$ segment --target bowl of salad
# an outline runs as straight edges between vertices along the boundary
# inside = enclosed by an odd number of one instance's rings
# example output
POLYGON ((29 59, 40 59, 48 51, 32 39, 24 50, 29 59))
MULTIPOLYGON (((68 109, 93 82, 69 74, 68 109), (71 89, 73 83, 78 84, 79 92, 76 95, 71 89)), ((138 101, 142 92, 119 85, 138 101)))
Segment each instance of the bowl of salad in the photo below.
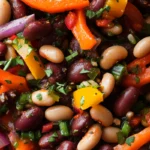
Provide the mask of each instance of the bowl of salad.
POLYGON ((150 45, 150 0, 47 0, 0 0, 0 104, 0 150, 148 150, 150 146, 150 45))

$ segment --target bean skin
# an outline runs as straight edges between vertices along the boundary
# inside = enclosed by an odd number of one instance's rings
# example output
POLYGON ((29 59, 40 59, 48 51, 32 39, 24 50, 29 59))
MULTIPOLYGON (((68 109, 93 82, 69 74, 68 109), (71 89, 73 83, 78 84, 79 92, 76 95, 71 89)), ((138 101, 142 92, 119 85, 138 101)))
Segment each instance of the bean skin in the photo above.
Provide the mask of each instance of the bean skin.
POLYGON ((75 144, 73 142, 69 141, 63 141, 59 146, 57 150, 76 150, 75 144))
POLYGON ((137 100, 139 95, 139 90, 137 88, 133 87, 128 87, 118 98, 115 102, 114 107, 114 111, 117 116, 123 116, 130 110, 133 105, 137 100))
POLYGON ((73 136, 79 136, 86 132, 91 123, 91 119, 90 115, 86 112, 81 113, 83 114, 78 114, 75 116, 74 117, 72 121, 71 122, 71 132, 73 136))
POLYGON ((106 0, 92 0, 90 4, 89 9, 93 11, 97 11, 104 6, 106 0))
POLYGON ((112 146, 109 144, 105 144, 101 146, 100 147, 98 150, 113 150, 113 146, 112 146))
POLYGON ((5 55, 7 51, 7 47, 4 43, 0 42, 0 56, 5 56, 5 55))
POLYGON ((93 67, 92 66, 91 62, 85 59, 80 59, 76 61, 69 67, 67 77, 68 75, 68 81, 71 82, 78 83, 88 79, 88 77, 86 73, 82 74, 80 73, 82 69, 87 70, 89 70, 93 67))
POLYGON ((45 20, 37 20, 39 21, 35 21, 28 24, 25 28, 23 32, 24 37, 29 40, 33 40, 40 39, 44 36, 49 35, 52 30, 52 28, 50 22, 45 20))
POLYGON ((54 148, 57 144, 63 140, 63 137, 60 133, 60 131, 52 131, 49 133, 44 135, 40 138, 39 143, 40 148, 44 149, 51 148, 49 149, 54 149, 54 148))
POLYGON ((16 19, 26 16, 27 14, 26 8, 24 4, 21 0, 10 0, 10 1, 12 8, 13 15, 15 19, 16 19))
POLYGON ((41 123, 44 115, 43 110, 42 112, 41 108, 37 107, 31 107, 31 108, 23 112, 21 116, 15 121, 15 126, 16 130, 21 131, 25 131, 37 129, 41 123))

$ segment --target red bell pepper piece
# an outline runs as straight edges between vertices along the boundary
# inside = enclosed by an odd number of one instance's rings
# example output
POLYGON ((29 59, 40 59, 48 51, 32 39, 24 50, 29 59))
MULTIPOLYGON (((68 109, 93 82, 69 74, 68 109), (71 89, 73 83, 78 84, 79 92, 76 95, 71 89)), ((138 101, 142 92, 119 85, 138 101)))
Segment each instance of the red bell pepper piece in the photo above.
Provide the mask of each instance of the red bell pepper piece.
POLYGON ((127 87, 130 86, 140 87, 148 83, 150 83, 150 67, 146 67, 150 64, 150 54, 142 58, 136 59, 132 62, 129 65, 128 63, 127 69, 129 73, 130 74, 126 75, 123 81, 123 85, 127 87))

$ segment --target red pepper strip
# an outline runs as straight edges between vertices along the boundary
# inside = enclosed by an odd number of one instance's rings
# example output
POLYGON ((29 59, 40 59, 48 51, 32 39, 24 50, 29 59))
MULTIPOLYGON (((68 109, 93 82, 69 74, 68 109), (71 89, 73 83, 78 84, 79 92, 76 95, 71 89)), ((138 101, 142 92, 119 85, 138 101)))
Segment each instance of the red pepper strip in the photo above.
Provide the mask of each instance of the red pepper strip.
POLYGON ((140 87, 148 83, 150 83, 150 67, 146 67, 146 65, 150 64, 150 54, 142 58, 138 59, 137 59, 132 62, 127 66, 128 72, 131 72, 131 74, 129 74, 126 76, 125 77, 123 81, 123 85, 127 87, 130 86, 140 87), (136 72, 134 71, 134 74, 133 71, 134 70, 136 69, 136 72))
POLYGON ((29 91, 29 89, 26 81, 24 77, 18 76, 10 73, 1 69, 0 70, 0 75, 1 75, 0 79, 0 83, 4 85, 5 86, 6 86, 11 89, 18 90, 20 92, 24 92, 29 91))
POLYGON ((73 12, 69 12, 65 19, 65 24, 70 31, 74 26, 76 24, 77 18, 76 14, 73 12))
POLYGON ((86 7, 89 6, 89 0, 22 0, 24 3, 33 8, 46 12, 52 13, 56 13, 72 10, 77 9, 81 9, 86 7))
POLYGON ((1 94, 10 90, 7 86, 3 85, 1 85, 0 88, 0 94, 1 94))
POLYGON ((95 46, 97 42, 94 36, 91 32, 86 23, 86 18, 84 12, 84 10, 77 10, 75 11, 77 18, 77 19, 76 23, 72 29, 72 32, 75 37, 79 43, 82 50, 90 50, 95 46))
POLYGON ((99 19, 97 20, 96 21, 96 25, 99 27, 106 27, 107 28, 112 21, 113 20, 107 19, 99 19))
POLYGON ((132 3, 128 2, 124 13, 129 19, 130 20, 129 24, 130 22, 132 27, 135 31, 141 31, 141 30, 143 26, 144 21, 143 17, 141 13, 132 3))
POLYGON ((48 123, 44 125, 43 125, 42 129, 42 133, 45 133, 50 131, 53 127, 53 123, 51 122, 49 123, 48 123))

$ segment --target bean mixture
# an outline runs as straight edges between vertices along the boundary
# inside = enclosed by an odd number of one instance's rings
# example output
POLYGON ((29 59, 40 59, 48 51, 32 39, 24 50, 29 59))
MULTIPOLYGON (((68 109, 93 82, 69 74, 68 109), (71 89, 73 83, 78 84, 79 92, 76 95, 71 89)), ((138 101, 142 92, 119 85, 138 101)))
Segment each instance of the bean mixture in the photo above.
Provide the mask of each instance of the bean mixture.
POLYGON ((0 0, 0 150, 148 150, 150 146, 150 52, 150 0, 61 0, 0 0))

